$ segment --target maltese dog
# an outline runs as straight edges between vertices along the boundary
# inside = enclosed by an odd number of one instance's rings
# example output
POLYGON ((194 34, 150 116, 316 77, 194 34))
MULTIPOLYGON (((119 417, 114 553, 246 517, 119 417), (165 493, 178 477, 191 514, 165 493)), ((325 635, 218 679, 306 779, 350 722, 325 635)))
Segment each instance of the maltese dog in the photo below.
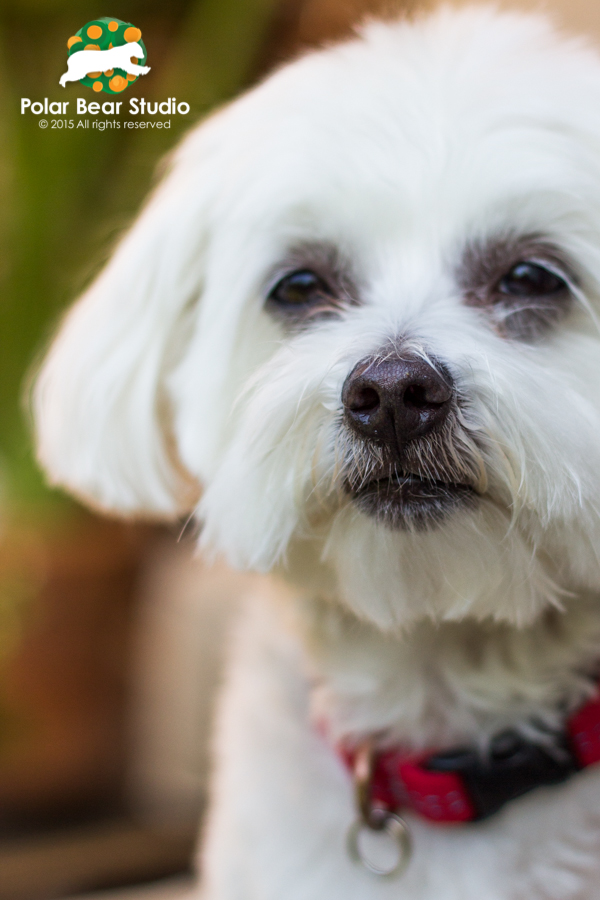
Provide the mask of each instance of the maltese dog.
POLYGON ((247 605, 235 632, 217 718, 211 803, 202 844, 200 896, 209 900, 582 900, 600 896, 600 549, 600 59, 581 41, 560 38, 543 18, 474 7, 457 11, 447 7, 413 22, 370 22, 350 41, 302 56, 192 131, 173 155, 166 175, 108 265, 66 317, 42 367, 34 390, 39 459, 51 479, 102 510, 175 517, 195 512, 203 544, 243 568, 276 573, 282 588, 247 605))

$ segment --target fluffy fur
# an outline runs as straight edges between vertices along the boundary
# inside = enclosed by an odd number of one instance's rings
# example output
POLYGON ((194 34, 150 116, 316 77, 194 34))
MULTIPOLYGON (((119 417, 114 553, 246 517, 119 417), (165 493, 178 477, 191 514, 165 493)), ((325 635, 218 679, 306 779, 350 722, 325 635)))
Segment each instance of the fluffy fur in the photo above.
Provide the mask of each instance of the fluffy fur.
POLYGON ((600 60, 583 43, 560 39, 543 19, 474 8, 459 12, 446 9, 414 23, 370 23, 353 41, 301 58, 194 130, 171 158, 170 170, 99 278, 67 316, 39 375, 35 396, 39 459, 53 480, 105 510, 175 516, 194 510, 203 525, 202 542, 239 566, 280 572, 291 587, 287 602, 257 601, 240 626, 219 716, 212 806, 201 867, 206 900, 303 900, 395 897, 418 900, 577 899, 600 897, 600 771, 591 769, 559 787, 535 791, 483 824, 439 828, 409 815, 416 854, 404 879, 386 885, 354 866, 344 852, 344 832, 354 816, 350 778, 312 723, 325 720, 332 739, 357 740, 366 734, 414 748, 484 742, 509 725, 541 741, 592 691, 600 643, 600 60), (348 488, 366 483, 383 464, 378 447, 357 439, 344 418, 341 387, 359 360, 404 352, 442 363, 455 383, 454 407, 444 435, 411 445, 406 466, 435 480, 468 482, 474 503, 440 507, 440 516, 421 527, 395 528, 361 508, 348 488), (298 323, 274 313, 266 297, 289 268, 327 266, 338 285, 336 307, 298 323), (569 302, 512 308, 490 299, 488 286, 524 254, 562 274, 569 302))

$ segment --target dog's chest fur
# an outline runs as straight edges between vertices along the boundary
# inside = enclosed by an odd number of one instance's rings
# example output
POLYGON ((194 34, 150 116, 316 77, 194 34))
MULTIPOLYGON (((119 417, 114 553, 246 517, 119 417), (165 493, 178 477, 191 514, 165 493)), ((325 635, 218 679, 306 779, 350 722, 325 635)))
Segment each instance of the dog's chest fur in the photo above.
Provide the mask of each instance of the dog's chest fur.
POLYGON ((318 643, 299 635, 297 617, 290 619, 284 606, 261 598, 248 609, 239 626, 220 708, 215 748, 217 765, 213 787, 212 807, 201 864, 206 899, 312 900, 321 896, 337 900, 588 900, 600 899, 600 772, 594 766, 557 787, 541 788, 511 803, 487 821, 471 825, 439 826, 408 813, 415 854, 404 877, 387 883, 374 878, 349 861, 344 836, 355 816, 352 783, 332 744, 314 724, 316 702, 342 734, 389 727, 399 736, 417 735, 424 744, 429 734, 452 741, 482 722, 517 721, 515 710, 533 709, 536 694, 541 708, 554 709, 549 697, 577 687, 576 677, 560 677, 575 660, 574 644, 585 645, 586 622, 597 630, 597 618, 582 612, 580 621, 561 619, 574 639, 554 644, 550 634, 522 633, 522 648, 488 636, 496 644, 496 690, 485 685, 494 680, 492 666, 477 685, 477 659, 459 661, 464 636, 437 642, 433 631, 403 648, 413 653, 392 653, 392 643, 363 632, 365 627, 315 603, 309 619, 318 624, 318 643), (528 656, 531 679, 528 691, 522 680, 528 656), (312 656, 312 673, 307 674, 307 655, 312 656), (455 665, 445 669, 445 652, 455 665), (437 701, 440 685, 447 704, 437 701), (553 685, 544 679, 555 672, 553 685), (313 680, 318 669, 322 682, 313 680))
POLYGON ((550 610, 530 627, 520 629, 494 622, 420 623, 405 633, 385 634, 329 601, 300 597, 295 604, 296 627, 303 640, 312 685, 311 709, 314 720, 325 726, 334 740, 377 736, 385 743, 396 743, 408 749, 445 748, 465 742, 480 746, 506 728, 517 728, 530 737, 560 729, 567 714, 586 700, 594 686, 600 660, 600 611, 592 598, 583 598, 570 605, 568 612, 550 610))

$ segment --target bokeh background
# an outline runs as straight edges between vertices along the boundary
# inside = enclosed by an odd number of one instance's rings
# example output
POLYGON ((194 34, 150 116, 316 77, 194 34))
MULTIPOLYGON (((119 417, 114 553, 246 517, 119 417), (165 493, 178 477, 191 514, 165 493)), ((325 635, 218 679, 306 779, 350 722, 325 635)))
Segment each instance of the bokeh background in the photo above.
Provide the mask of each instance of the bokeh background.
MULTIPOLYGON (((158 161, 193 123, 299 51, 345 35, 366 13, 408 14, 429 4, 418 0, 170 0, 122 0, 108 10, 86 0, 4 0, 0 7, 0 900, 38 900, 152 881, 190 871, 197 825, 205 797, 208 731, 228 623, 242 594, 267 587, 260 579, 208 565, 193 555, 194 536, 181 524, 171 527, 99 519, 45 484, 33 460, 25 396, 27 381, 63 310, 98 271, 154 181, 158 161), (189 116, 172 116, 169 131, 41 130, 36 116, 20 114, 20 97, 66 99, 57 82, 65 67, 67 38, 88 21, 110 13, 141 28, 153 73, 130 87, 126 97, 140 95, 151 101, 174 96, 191 104, 189 116)), ((504 5, 523 7, 547 6, 565 25, 600 40, 599 0, 509 0, 504 5)), ((84 87, 68 85, 68 99, 94 99, 84 87)))

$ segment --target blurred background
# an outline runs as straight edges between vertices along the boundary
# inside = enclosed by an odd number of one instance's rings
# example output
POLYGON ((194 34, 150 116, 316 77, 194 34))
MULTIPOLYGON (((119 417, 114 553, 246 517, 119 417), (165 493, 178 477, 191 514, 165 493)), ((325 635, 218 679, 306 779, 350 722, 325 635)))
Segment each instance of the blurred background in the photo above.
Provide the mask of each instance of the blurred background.
MULTIPOLYGON (((366 13, 381 12, 403 15, 430 4, 416 0, 214 0, 119 0, 117 8, 105 9, 85 0, 4 0, 0 6, 0 900, 37 900, 154 881, 189 871, 206 786, 208 730, 228 623, 242 595, 264 587, 259 578, 208 565, 194 555, 194 537, 183 524, 170 528, 98 518, 46 485, 33 462, 23 388, 61 313, 99 269, 151 186, 158 161, 196 120, 299 51, 345 35, 366 13), (173 116, 170 131, 41 130, 36 116, 20 114, 20 97, 63 99, 57 80, 64 70, 67 38, 88 21, 110 13, 141 28, 153 74, 128 88, 127 95, 161 100, 172 95, 191 104, 190 116, 173 116)), ((569 27, 600 38, 600 4, 595 0, 511 0, 503 5, 547 8, 569 27)), ((94 99, 85 87, 69 85, 69 98, 94 99)))

